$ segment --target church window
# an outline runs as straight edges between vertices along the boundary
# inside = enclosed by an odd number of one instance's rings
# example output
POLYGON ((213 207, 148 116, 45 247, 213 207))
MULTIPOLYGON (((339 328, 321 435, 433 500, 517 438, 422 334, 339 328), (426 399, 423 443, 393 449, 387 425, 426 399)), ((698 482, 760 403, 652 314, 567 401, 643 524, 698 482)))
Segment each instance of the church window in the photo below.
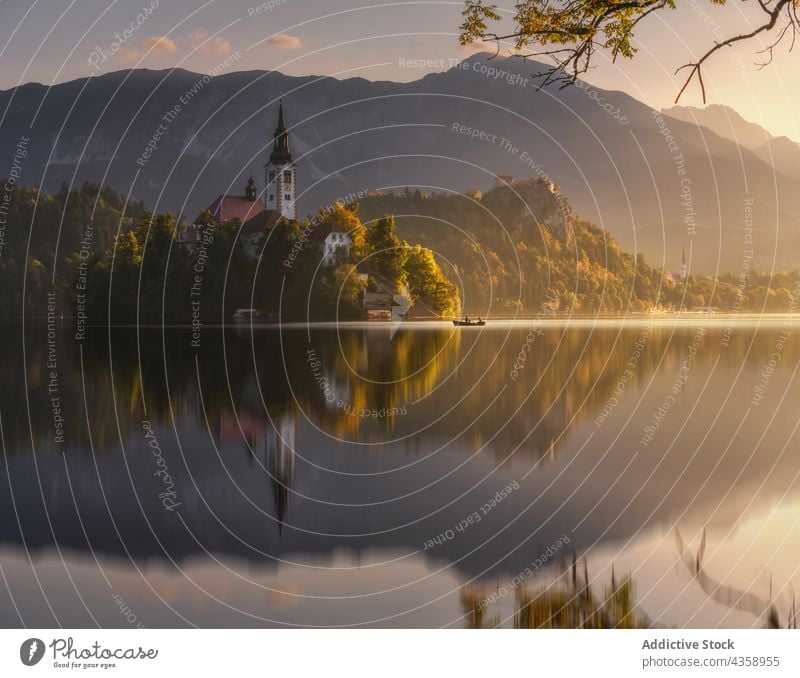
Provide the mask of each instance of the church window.
POLYGON ((283 172, 283 178, 285 183, 287 184, 291 184, 292 180, 292 172, 289 170, 283 172))
POLYGON ((291 194, 288 194, 288 193, 284 195, 284 199, 287 201, 290 201, 291 199, 291 194))
POLYGON ((269 197, 269 201, 274 201, 275 197, 274 194, 270 194, 269 197))
POLYGON ((274 181, 276 177, 276 173, 273 169, 268 172, 268 182, 270 183, 274 181))

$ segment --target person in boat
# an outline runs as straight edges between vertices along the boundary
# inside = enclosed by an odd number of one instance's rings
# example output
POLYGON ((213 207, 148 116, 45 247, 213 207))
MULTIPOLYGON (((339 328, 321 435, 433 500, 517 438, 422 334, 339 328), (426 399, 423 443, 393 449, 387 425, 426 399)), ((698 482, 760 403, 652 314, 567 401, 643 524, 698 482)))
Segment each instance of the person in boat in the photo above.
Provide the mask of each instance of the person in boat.
POLYGON ((469 316, 465 316, 465 322, 468 323, 470 322, 469 316))
POLYGON ((479 317, 477 322, 478 322, 479 325, 482 322, 481 317, 479 317))

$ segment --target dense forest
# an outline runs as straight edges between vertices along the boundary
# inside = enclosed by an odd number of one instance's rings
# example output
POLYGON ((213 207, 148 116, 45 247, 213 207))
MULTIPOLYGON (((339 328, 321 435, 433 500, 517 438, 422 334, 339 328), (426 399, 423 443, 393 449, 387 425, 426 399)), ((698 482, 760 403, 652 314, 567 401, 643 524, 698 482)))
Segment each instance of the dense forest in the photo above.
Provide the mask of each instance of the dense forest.
POLYGON ((398 235, 434 250, 448 275, 461 287, 465 312, 475 315, 546 314, 558 309, 562 312, 646 312, 654 309, 673 310, 693 310, 791 312, 800 276, 798 271, 764 273, 746 269, 741 275, 725 274, 715 277, 691 274, 681 283, 678 271, 666 272, 647 263, 644 256, 623 252, 609 232, 573 216, 567 200, 548 181, 541 180, 497 186, 484 194, 476 190, 463 194, 428 194, 409 190, 399 193, 372 194, 361 201, 360 215, 364 223, 387 212, 396 215, 398 235))
POLYGON ((234 309, 255 307, 275 318, 291 320, 355 319, 363 317, 363 295, 382 279, 411 301, 420 301, 445 318, 465 312, 474 315, 543 314, 559 312, 647 312, 653 309, 794 312, 800 272, 726 274, 715 278, 690 274, 686 280, 648 264, 643 257, 623 252, 607 232, 574 216, 557 188, 542 181, 459 195, 424 195, 420 191, 369 195, 358 204, 328 207, 303 222, 281 221, 255 245, 260 257, 248 256, 238 220, 215 225, 207 214, 208 242, 202 253, 177 243, 177 235, 186 227, 169 214, 154 214, 110 189, 87 183, 72 192, 64 186, 54 195, 41 194, 37 188, 17 187, 5 207, 0 253, 0 282, 7 294, 0 310, 1 318, 42 317, 48 313, 46 292, 56 292, 59 316, 72 317, 82 308, 89 324, 219 323, 229 321, 234 309), (348 257, 337 257, 331 266, 321 266, 321 244, 310 235, 321 222, 335 223, 354 240, 348 257), (292 266, 283 265, 291 252, 292 266))
POLYGON ((74 265, 70 261, 82 250, 82 241, 89 241, 93 252, 104 253, 112 248, 117 234, 127 232, 145 212, 144 204, 127 202, 125 197, 108 188, 101 188, 95 184, 85 183, 80 189, 69 191, 65 183, 55 195, 43 193, 36 187, 15 186, 3 206, 3 213, 0 217, 3 228, 0 240, 0 284, 5 293, 3 302, 0 306, 0 319, 18 318, 23 315, 40 316, 45 313, 44 300, 46 291, 65 291, 75 275, 74 265))
POLYGON ((24 315, 39 318, 49 313, 47 292, 55 292, 57 315, 66 317, 83 315, 87 325, 185 323, 218 324, 230 320, 236 308, 258 308, 270 317, 294 320, 359 319, 363 314, 363 292, 374 287, 376 278, 412 302, 419 300, 443 316, 457 315, 460 310, 458 290, 445 277, 430 250, 398 240, 391 215, 375 221, 366 229, 357 218, 358 205, 334 205, 302 223, 283 219, 255 243, 256 257, 249 253, 238 219, 216 225, 208 212, 201 215, 203 237, 192 248, 180 243, 178 236, 186 227, 170 213, 152 215, 141 203, 127 204, 123 196, 87 182, 78 190, 63 189, 56 195, 39 195, 38 189, 19 188, 14 194, 0 257, 0 280, 12 302, 1 305, 0 318, 15 319, 24 315), (311 235, 324 222, 349 233, 353 241, 349 256, 337 256, 330 265, 321 266, 322 245, 311 235))

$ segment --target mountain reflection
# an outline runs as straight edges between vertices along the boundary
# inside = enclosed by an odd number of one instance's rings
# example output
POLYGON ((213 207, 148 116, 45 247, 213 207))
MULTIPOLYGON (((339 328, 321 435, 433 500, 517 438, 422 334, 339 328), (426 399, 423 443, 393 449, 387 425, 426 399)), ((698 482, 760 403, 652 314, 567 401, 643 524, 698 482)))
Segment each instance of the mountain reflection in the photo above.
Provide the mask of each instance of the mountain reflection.
MULTIPOLYGON (((442 327, 391 330, 381 326, 351 329, 279 330, 205 330, 202 349, 190 349, 190 333, 182 330, 96 330, 83 344, 76 344, 66 330, 58 337, 58 387, 65 413, 65 449, 85 450, 89 442, 86 419, 98 452, 129 432, 145 416, 168 425, 188 417, 215 435, 238 428, 241 440, 246 444, 254 427, 272 427, 286 415, 311 423, 333 439, 380 443, 420 430, 447 442, 457 435, 504 458, 509 448, 536 456, 557 453, 573 427, 596 418, 610 400, 647 382, 654 371, 675 372, 684 356, 687 344, 667 327, 649 329, 633 370, 630 363, 643 334, 641 330, 598 329, 582 331, 555 326, 538 334, 529 329, 464 332, 442 327)), ((42 332, 28 329, 24 349, 8 349, 14 358, 0 363, 0 373, 6 386, 0 397, 7 446, 12 453, 47 444, 54 438, 48 388, 47 349, 42 332)), ((735 334, 725 351, 701 351, 697 362, 721 361, 722 366, 738 364, 742 355, 755 364, 768 361, 776 343, 772 334, 747 331, 735 334)), ((788 364, 800 358, 798 346, 788 344, 782 360, 788 364)), ((719 337, 709 333, 707 344, 719 344, 719 337)))
MULTIPOLYGON (((0 541, 33 549, 53 547, 176 563, 197 555, 222 554, 268 567, 299 558, 323 562, 342 550, 355 554, 381 549, 419 558, 436 570, 452 566, 478 592, 494 577, 506 578, 524 570, 564 533, 577 554, 603 543, 631 539, 649 527, 672 528, 678 520, 729 526, 774 497, 793 493, 800 461, 782 452, 793 434, 791 420, 774 414, 800 396, 790 371, 800 358, 797 342, 788 341, 759 406, 747 405, 774 351, 780 328, 742 326, 729 335, 722 326, 698 335, 698 325, 639 324, 594 326, 507 325, 463 331, 443 325, 364 325, 271 329, 203 329, 201 348, 192 348, 187 330, 96 330, 78 345, 65 327, 50 345, 40 328, 10 329, 9 359, 0 363, 0 411, 8 482, 0 484, 0 509, 20 520, 0 525, 0 541), (647 445, 642 444, 643 433, 672 392, 674 401, 647 445), (52 396, 55 383, 63 424, 63 442, 57 442, 52 396), (161 502, 165 484, 159 470, 167 474, 176 494, 174 511, 161 502), (146 439, 142 421, 152 426, 154 440, 146 439)), ((520 600, 519 626, 538 625, 561 593, 520 600)), ((468 606, 477 593, 462 593, 462 603, 468 606)))

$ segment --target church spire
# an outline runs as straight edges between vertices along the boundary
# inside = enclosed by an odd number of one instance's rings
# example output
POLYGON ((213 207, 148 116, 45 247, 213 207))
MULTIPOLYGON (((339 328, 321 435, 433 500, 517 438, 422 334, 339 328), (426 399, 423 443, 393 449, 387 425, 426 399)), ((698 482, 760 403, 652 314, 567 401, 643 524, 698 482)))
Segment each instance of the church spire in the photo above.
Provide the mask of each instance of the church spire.
POLYGON ((686 282, 688 275, 688 267, 686 263, 685 256, 685 247, 682 247, 682 257, 680 270, 679 277, 681 282, 686 282))
POLYGON ((283 107, 282 100, 281 98, 279 101, 278 127, 278 129, 284 132, 286 127, 285 122, 284 111, 283 107))
POLYGON ((276 165, 283 165, 292 163, 292 158, 289 146, 288 133, 286 128, 283 104, 281 99, 279 103, 278 119, 274 134, 272 151, 269 159, 271 164, 276 165))
POLYGON ((245 195, 246 199, 252 202, 255 202, 257 198, 257 191, 253 177, 251 175, 247 183, 245 191, 245 195))
POLYGON ((287 219, 296 219, 296 170, 290 149, 282 99, 279 104, 277 124, 275 129, 271 152, 265 168, 265 205, 267 210, 273 210, 278 212, 287 219))

